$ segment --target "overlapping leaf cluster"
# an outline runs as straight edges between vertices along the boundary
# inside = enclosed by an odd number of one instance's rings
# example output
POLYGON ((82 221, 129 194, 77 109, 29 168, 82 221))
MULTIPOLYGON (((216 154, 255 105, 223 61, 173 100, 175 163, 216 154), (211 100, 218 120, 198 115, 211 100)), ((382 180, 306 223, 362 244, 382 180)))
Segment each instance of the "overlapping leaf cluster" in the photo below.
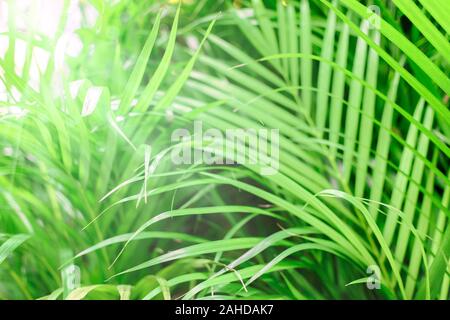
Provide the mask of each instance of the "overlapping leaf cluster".
POLYGON ((41 72, 38 87, 30 85, 29 74, 34 48, 55 51, 56 40, 25 35, 11 23, 8 34, 9 47, 0 62, 0 76, 8 95, 0 104, 0 231, 0 298, 95 299, 242 299, 367 299, 449 299, 448 259, 450 252, 449 206, 450 190, 450 112, 448 108, 450 47, 448 39, 450 4, 444 0, 404 0, 363 2, 354 0, 220 1, 205 0, 177 6, 156 1, 91 1, 100 14, 96 26, 79 31, 84 47, 80 55, 67 61, 70 71, 63 76, 54 70, 54 54, 41 72), (199 164, 176 166, 171 160, 171 133, 178 128, 191 128, 194 120, 224 131, 231 128, 278 129, 280 133, 280 166, 276 175, 261 175, 259 164, 232 166, 199 164), (62 274, 70 264, 79 267, 81 286, 73 291, 62 274), (25 40, 28 54, 22 72, 18 73, 14 54, 17 42, 25 40), (380 290, 370 290, 366 285, 376 268, 380 290), (374 16, 368 5, 377 5, 381 16, 374 16), (56 90, 55 77, 63 84, 56 90))

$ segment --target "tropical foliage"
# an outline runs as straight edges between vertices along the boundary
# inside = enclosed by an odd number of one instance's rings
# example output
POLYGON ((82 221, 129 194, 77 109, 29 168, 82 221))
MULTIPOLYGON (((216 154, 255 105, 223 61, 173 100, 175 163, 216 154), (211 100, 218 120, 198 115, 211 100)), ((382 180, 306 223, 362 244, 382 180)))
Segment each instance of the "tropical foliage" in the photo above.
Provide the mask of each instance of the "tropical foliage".
MULTIPOLYGON (((49 35, 19 23, 19 2, 4 0, 0 9, 8 11, 7 25, 0 35, 0 152, 0 299, 449 299, 450 112, 449 108, 450 2, 443 0, 384 0, 182 1, 83 1, 65 1, 55 32, 49 35), (222 131, 232 128, 279 129, 279 170, 273 175, 262 175, 260 164, 229 165, 194 163, 190 165, 175 165, 169 156, 174 147, 170 137, 177 128, 192 128, 195 121, 222 131), (80 16, 80 26, 74 31, 81 45, 75 54, 67 54, 66 35, 75 6, 80 16)), ((213 145, 191 145, 196 150, 211 150, 213 145)))

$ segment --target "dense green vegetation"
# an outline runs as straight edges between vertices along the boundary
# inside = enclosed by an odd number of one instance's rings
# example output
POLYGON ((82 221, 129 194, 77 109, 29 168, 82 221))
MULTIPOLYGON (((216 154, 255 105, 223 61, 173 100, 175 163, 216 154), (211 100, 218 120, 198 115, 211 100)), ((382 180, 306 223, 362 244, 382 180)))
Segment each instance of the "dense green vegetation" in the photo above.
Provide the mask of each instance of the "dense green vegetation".
MULTIPOLYGON (((23 27, 18 1, 1 0, 5 29, 0 32, 0 202, 0 299, 449 299, 450 112, 449 108, 450 2, 446 0, 339 0, 230 1, 220 0, 176 1, 124 0, 65 1, 54 33, 46 35, 32 25, 33 19, 23 19, 30 25, 23 27), (177 128, 185 128, 192 132, 195 121, 222 131, 235 128, 279 129, 279 166, 276 174, 261 174, 261 163, 175 165, 170 155, 175 145, 170 138, 177 128), (70 42, 61 42, 68 30, 78 35, 80 46, 75 54, 65 54, 70 42), (69 27, 76 10, 80 17, 78 27, 69 27), (48 59, 40 64, 39 52, 48 59)), ((188 148, 210 151, 218 146, 191 143, 188 148)), ((49 10, 45 19, 56 19, 49 10)), ((255 147, 248 141, 248 153, 255 147)))

